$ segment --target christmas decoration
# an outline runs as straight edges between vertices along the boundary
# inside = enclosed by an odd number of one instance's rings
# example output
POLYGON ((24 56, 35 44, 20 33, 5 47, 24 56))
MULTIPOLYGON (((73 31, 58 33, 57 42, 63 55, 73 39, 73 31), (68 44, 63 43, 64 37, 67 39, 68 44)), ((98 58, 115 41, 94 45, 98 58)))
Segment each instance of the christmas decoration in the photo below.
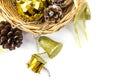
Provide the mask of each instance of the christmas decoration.
POLYGON ((43 48, 50 58, 54 58, 61 50, 63 45, 61 44, 63 43, 57 42, 45 36, 41 36, 39 39, 39 45, 43 48))
POLYGON ((30 61, 28 63, 28 68, 30 68, 33 72, 38 73, 40 73, 41 69, 43 68, 46 63, 38 54, 33 54, 30 61))
POLYGON ((45 21, 46 21, 50 23, 55 23, 59 22, 62 17, 63 17, 62 13, 62 9, 58 6, 54 5, 53 6, 49 6, 48 8, 44 10, 44 15, 45 21))
POLYGON ((6 49, 13 50, 17 47, 21 47, 20 46, 22 43, 23 38, 22 31, 29 32, 27 33, 32 33, 35 37, 37 49, 37 54, 33 54, 30 60, 27 65, 32 71, 36 73, 40 73, 40 72, 43 68, 47 70, 48 69, 44 67, 47 62, 45 59, 46 58, 41 57, 42 53, 41 52, 39 52, 39 48, 43 49, 44 51, 43 53, 46 54, 48 59, 52 59, 57 56, 57 55, 61 50, 63 46, 63 44, 59 42, 53 40, 43 35, 53 33, 60 30, 62 28, 70 22, 73 22, 74 30, 77 42, 80 46, 80 37, 78 31, 79 30, 78 27, 80 27, 79 23, 80 19, 83 23, 83 32, 86 38, 87 39, 88 39, 87 35, 86 24, 85 26, 85 21, 90 19, 91 17, 89 6, 85 0, 0 0, 0 24, 0 45, 4 48, 2 49, 0 47, 0 51, 1 50, 6 49), (2 22, 1 17, 5 18, 4 19, 2 22))
POLYGON ((1 21, 3 22, 0 22, 0 45, 2 45, 2 47, 6 49, 13 50, 17 47, 21 47, 20 46, 22 43, 23 38, 22 33, 22 31, 16 28, 12 28, 12 26, 10 25, 11 24, 5 21, 1 21))
POLYGON ((43 16, 43 12, 47 5, 46 0, 16 0, 16 6, 19 13, 20 14, 27 20, 28 20, 32 21, 41 19, 43 16))

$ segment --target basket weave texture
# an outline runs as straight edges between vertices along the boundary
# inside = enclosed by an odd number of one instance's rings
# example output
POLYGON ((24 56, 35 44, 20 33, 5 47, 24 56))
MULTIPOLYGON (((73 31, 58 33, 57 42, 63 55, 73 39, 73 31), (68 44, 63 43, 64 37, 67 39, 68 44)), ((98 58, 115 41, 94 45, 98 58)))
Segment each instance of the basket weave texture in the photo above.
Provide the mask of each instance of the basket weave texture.
MULTIPOLYGON (((4 18, 10 23, 16 27, 24 31, 34 34, 49 34, 57 31, 64 27, 64 26, 74 19, 74 17, 76 13, 76 8, 74 4, 75 3, 72 3, 67 7, 63 10, 63 18, 57 23, 53 24, 49 24, 46 22, 39 23, 33 22, 27 22, 21 18, 21 17, 17 11, 15 6, 13 4, 14 0, 0 0, 0 16, 2 16, 4 18)), ((78 3, 79 8, 83 8, 82 7, 85 2, 85 0, 79 0, 78 3)))

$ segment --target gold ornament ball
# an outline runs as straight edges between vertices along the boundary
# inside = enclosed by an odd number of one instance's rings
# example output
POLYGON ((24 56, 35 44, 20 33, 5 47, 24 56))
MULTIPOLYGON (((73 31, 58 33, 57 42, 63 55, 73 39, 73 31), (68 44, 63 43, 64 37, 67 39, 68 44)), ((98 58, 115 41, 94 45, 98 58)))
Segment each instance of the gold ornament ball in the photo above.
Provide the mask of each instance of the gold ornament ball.
POLYGON ((19 14, 23 17, 24 17, 25 20, 34 21, 38 20, 42 18, 44 13, 43 13, 45 8, 47 7, 47 1, 45 0, 16 0, 16 7, 18 11, 19 14))

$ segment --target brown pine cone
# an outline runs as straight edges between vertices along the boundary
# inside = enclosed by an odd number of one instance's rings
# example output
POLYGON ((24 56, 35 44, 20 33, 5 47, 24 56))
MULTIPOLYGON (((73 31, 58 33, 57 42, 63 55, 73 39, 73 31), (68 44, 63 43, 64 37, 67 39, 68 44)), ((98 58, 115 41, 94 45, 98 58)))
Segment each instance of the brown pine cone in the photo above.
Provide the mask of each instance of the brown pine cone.
POLYGON ((53 4, 60 6, 62 8, 64 8, 68 6, 72 3, 73 3, 73 0, 54 0, 53 4))
POLYGON ((52 5, 49 6, 49 7, 44 10, 44 15, 45 21, 49 22, 50 23, 56 23, 60 21, 63 16, 62 14, 62 10, 59 6, 55 5, 50 6, 52 5))
POLYGON ((53 3, 59 6, 61 6, 64 2, 66 0, 54 0, 54 2, 53 3))
POLYGON ((11 24, 5 21, 1 21, 3 22, 0 22, 0 46, 1 44, 3 48, 6 49, 13 50, 17 47, 21 47, 20 46, 22 43, 23 38, 22 31, 16 28, 12 28, 11 24))

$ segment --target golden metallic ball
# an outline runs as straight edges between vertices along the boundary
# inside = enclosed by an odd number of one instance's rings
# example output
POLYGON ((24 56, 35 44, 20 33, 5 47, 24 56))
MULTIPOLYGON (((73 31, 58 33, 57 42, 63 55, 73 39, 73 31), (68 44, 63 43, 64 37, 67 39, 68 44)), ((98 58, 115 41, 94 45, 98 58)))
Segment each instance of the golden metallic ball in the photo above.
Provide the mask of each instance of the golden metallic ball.
POLYGON ((46 0, 16 0, 16 7, 18 11, 18 13, 22 16, 27 20, 31 21, 35 21, 41 19, 42 16, 43 18, 43 14, 45 7, 46 9, 47 4, 46 0))

